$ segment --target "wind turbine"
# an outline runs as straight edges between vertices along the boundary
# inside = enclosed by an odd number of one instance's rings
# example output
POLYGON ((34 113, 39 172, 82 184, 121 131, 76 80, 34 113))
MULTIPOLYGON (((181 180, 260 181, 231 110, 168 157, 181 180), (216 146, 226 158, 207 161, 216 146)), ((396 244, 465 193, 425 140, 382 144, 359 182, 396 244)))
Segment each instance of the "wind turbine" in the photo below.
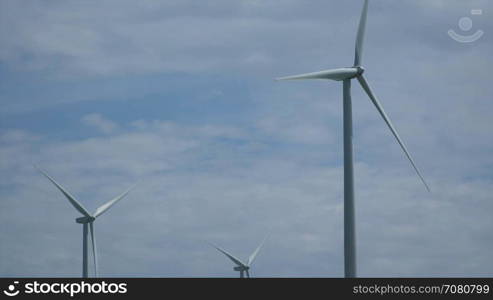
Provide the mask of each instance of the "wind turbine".
POLYGON ((76 210, 82 214, 82 217, 76 218, 76 223, 83 224, 83 249, 82 272, 82 278, 88 278, 88 228, 91 236, 91 245, 93 257, 94 269, 95 278, 97 275, 97 259, 96 244, 94 228, 94 222, 99 216, 105 212, 112 206, 128 194, 132 187, 120 195, 97 208, 94 214, 90 214, 74 197, 44 171, 35 166, 36 169, 40 172, 58 188, 64 195, 76 210))
POLYGON ((237 265, 233 268, 236 271, 240 272, 240 278, 244 278, 245 272, 247 278, 250 278, 249 270, 250 270, 252 264, 260 250, 264 244, 267 238, 267 235, 261 243, 249 257, 247 261, 247 263, 243 263, 242 261, 226 251, 215 245, 211 243, 210 244, 220 252, 222 253, 237 265))
POLYGON ((429 192, 430 190, 419 170, 377 98, 363 75, 365 71, 361 64, 362 60, 363 48, 368 6, 368 0, 365 0, 359 24, 356 41, 354 65, 350 67, 326 70, 322 71, 278 78, 277 80, 294 80, 319 79, 339 81, 343 81, 343 124, 344 140, 343 144, 344 152, 344 239, 345 277, 356 277, 356 256, 355 233, 354 191, 353 176, 353 157, 352 134, 352 115, 351 92, 351 79, 357 79, 396 139, 402 149, 419 177, 429 192))

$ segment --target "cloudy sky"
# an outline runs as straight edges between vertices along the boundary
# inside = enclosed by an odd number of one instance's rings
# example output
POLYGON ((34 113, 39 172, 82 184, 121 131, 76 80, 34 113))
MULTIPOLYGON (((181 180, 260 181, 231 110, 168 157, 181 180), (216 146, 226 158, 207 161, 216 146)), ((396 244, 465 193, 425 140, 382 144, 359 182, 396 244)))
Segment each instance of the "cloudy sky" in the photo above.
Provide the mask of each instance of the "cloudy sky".
MULTIPOLYGON (((72 193, 91 211, 137 182, 135 190, 95 222, 101 276, 237 276, 230 261, 206 243, 210 240, 245 260, 269 231, 271 235, 254 264, 252 276, 343 276, 342 85, 335 82, 273 82, 274 77, 352 65, 355 34, 362 1, 298 0, 126 1, 0 1, 0 276, 81 276, 81 226, 73 221, 79 215, 60 192, 31 166, 35 162, 72 193)), ((353 92, 358 271, 361 276, 493 276, 493 157, 491 60, 493 25, 493 1, 482 0, 374 0, 370 3, 364 59, 367 77, 433 190, 427 192, 373 106, 355 82, 353 92), (458 43, 447 35, 449 28, 466 36, 482 29, 485 36, 472 43, 458 43), (471 17, 474 27, 463 33, 457 24, 461 17, 471 17), (482 15, 471 15, 471 9, 482 9, 482 15)))

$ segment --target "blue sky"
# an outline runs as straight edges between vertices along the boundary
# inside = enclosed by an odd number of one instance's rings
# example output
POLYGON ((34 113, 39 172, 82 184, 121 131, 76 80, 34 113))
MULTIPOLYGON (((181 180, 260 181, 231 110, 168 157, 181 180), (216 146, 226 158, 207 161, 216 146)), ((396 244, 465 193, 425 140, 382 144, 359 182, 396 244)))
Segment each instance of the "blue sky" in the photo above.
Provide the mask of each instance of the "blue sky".
MULTIPOLYGON (((78 215, 65 198, 31 166, 36 162, 77 197, 91 211, 138 181, 137 188, 96 222, 101 276, 236 276, 229 261, 205 242, 211 241, 246 259, 268 231, 272 234, 253 266, 253 276, 343 276, 342 187, 342 84, 334 82, 273 82, 275 77, 352 65, 357 23, 363 1, 244 0, 240 1, 122 1, 0 1, 0 204, 0 276, 79 276, 81 267, 81 227, 73 221, 78 215)), ((364 56, 367 77, 433 191, 428 194, 382 120, 355 81, 353 91, 358 268, 360 276, 492 276, 493 176, 491 120, 493 87, 490 82, 492 44, 491 1, 408 0, 404 1, 371 0, 364 56), (457 21, 467 15, 473 19, 473 31, 481 29, 486 34, 473 44, 457 43, 446 34, 449 29, 459 30, 457 21), (483 15, 470 16, 470 9, 482 9, 483 15)))

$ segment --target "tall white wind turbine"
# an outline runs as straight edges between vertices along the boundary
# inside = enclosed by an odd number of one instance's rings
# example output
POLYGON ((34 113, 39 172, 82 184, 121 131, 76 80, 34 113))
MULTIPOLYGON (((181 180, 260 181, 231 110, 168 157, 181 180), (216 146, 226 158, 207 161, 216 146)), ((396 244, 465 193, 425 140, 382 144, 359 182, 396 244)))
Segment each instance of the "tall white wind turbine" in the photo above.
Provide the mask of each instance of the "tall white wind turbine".
POLYGON ((343 144, 344 152, 344 239, 345 277, 356 277, 356 256, 355 233, 354 191, 353 178, 353 157, 352 134, 352 115, 351 92, 351 79, 357 79, 396 139, 402 149, 416 172, 428 191, 430 190, 419 170, 377 98, 372 90, 363 74, 365 70, 361 65, 362 61, 363 48, 368 6, 368 0, 365 0, 359 24, 356 41, 354 65, 350 67, 326 70, 322 71, 292 76, 278 78, 277 80, 296 80, 315 79, 343 81, 343 124, 344 140, 343 144))
POLYGON ((91 239, 91 245, 93 257, 94 269, 94 274, 97 278, 97 258, 96 243, 94 227, 94 222, 99 216, 105 212, 112 206, 127 195, 133 187, 130 188, 120 195, 97 208, 94 214, 90 214, 83 206, 80 202, 79 202, 63 187, 59 184, 44 171, 35 166, 39 171, 59 189, 77 211, 83 215, 82 217, 76 218, 76 222, 83 225, 83 248, 82 271, 82 277, 87 278, 88 276, 88 231, 90 231, 91 239))
POLYGON ((248 258, 247 263, 242 262, 242 261, 226 251, 215 245, 211 243, 212 246, 222 253, 227 257, 236 265, 233 269, 234 270, 240 272, 240 278, 244 278, 246 272, 246 277, 250 279, 250 275, 249 271, 251 267, 251 266, 260 250, 264 244, 267 238, 267 236, 266 236, 261 243, 248 258))

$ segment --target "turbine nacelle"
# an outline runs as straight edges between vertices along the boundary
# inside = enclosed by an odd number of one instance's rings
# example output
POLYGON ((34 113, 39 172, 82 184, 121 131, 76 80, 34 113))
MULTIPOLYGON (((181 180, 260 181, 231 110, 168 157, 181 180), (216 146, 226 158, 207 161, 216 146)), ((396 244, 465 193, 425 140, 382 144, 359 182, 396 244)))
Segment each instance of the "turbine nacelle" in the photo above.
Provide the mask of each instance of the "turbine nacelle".
POLYGON ((76 219, 76 223, 84 224, 93 222, 96 218, 95 218, 91 216, 87 217, 89 216, 83 216, 85 217, 80 217, 76 219))
POLYGON ((235 271, 241 271, 239 272, 243 271, 246 271, 250 269, 250 267, 246 266, 237 266, 232 269, 235 271))
POLYGON ((355 67, 357 70, 357 76, 358 76, 362 75, 365 71, 364 67, 360 66, 355 66, 355 67))

